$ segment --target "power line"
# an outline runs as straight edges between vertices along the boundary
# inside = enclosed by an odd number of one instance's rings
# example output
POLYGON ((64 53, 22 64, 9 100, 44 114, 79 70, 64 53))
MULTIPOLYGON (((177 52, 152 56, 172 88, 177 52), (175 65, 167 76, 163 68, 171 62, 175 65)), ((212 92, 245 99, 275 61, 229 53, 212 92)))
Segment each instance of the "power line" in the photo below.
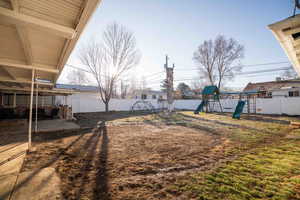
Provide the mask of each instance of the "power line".
MULTIPOLYGON (((237 73, 236 76, 241 76, 253 74, 263 73, 272 72, 281 71, 291 69, 291 67, 284 67, 280 68, 272 69, 264 70, 248 71, 247 72, 237 73)), ((174 82, 177 81, 183 81, 196 80, 199 78, 189 78, 185 79, 180 79, 174 80, 174 82)), ((255 76, 259 76, 261 75, 257 75, 255 76)), ((254 75, 253 77, 255 77, 254 75)))
POLYGON ((148 82, 152 82, 158 80, 166 78, 164 77, 155 77, 157 78, 153 78, 149 80, 145 80, 148 82))
MULTIPOLYGON (((70 64, 66 64, 67 67, 70 67, 75 69, 78 70, 88 73, 92 74, 93 73, 89 71, 76 66, 70 64)), ((156 79, 155 76, 160 75, 164 75, 160 73, 162 73, 165 71, 161 71, 159 72, 158 72, 148 75, 145 77, 146 79, 153 76, 154 78, 152 79, 156 79)))
MULTIPOLYGON (((269 65, 286 64, 291 62, 285 61, 283 62, 276 62, 264 63, 256 64, 244 65, 232 66, 236 68, 237 67, 251 67, 264 66, 269 65)), ((66 66, 79 70, 89 73, 93 73, 89 71, 76 66, 70 64, 66 64, 66 66)), ((187 71, 200 70, 197 68, 188 69, 184 68, 175 68, 175 70, 182 71, 187 71)), ((159 75, 165 71, 160 71, 149 75, 148 75, 145 77, 146 79, 150 77, 159 75)), ((191 67, 190 65, 189 67, 191 67)), ((195 67, 194 65, 193 67, 195 67)))
POLYGON ((246 75, 251 74, 262 73, 269 72, 280 71, 285 70, 292 69, 292 67, 280 67, 282 68, 270 69, 264 70, 248 71, 235 74, 238 75, 246 75))
MULTIPOLYGON (((270 76, 274 75, 278 75, 279 74, 274 74, 275 73, 271 74, 260 74, 256 75, 244 76, 248 74, 240 75, 239 74, 240 78, 255 78, 261 76, 265 76, 270 75, 270 76)), ((177 79, 173 81, 175 82, 186 81, 199 80, 199 78, 187 78, 185 79, 177 79)), ((151 83, 147 85, 154 86, 159 85, 162 83, 151 83)), ((269 73, 268 71, 267 73, 269 73)))
POLYGON ((153 76, 161 75, 164 71, 159 71, 161 72, 158 72, 148 75, 145 76, 146 79, 153 76))
POLYGON ((156 76, 158 77, 154 77, 150 79, 146 79, 147 83, 149 80, 150 82, 158 79, 162 79, 164 77, 162 76, 156 76))
POLYGON ((257 77, 271 75, 269 76, 275 75, 279 75, 277 73, 274 73, 270 74, 258 74, 254 75, 244 76, 241 78, 246 78, 257 77))
MULTIPOLYGON (((236 76, 241 76, 253 74, 280 71, 291 69, 293 68, 291 67, 283 67, 274 69, 261 70, 249 71, 237 73, 236 76)), ((146 79, 148 81, 150 81, 150 86, 152 82, 160 81, 164 78, 155 77, 162 74, 165 71, 161 71, 148 75, 147 75, 146 79), (152 77, 153 77, 152 79, 148 80, 147 79, 147 78, 152 77)), ((267 63, 255 64, 247 65, 233 66, 236 67, 248 67, 263 66, 270 65, 285 64, 290 62, 269 62, 271 63, 267 63)), ((92 72, 70 64, 66 64, 66 66, 92 74, 92 72)), ((174 82, 181 81, 197 80, 197 78, 188 78, 186 79, 180 79, 174 80, 174 82)), ((181 69, 175 68, 175 70, 182 71, 186 71, 199 70, 197 69, 181 69)), ((252 77, 259 76, 263 76, 261 75, 256 75, 252 77)), ((156 84, 160 84, 162 83, 158 83, 156 84)), ((247 76, 250 77, 252 76, 247 76)))
MULTIPOLYGON (((259 73, 271 72, 276 71, 280 71, 289 69, 293 69, 290 67, 281 67, 283 68, 270 69, 264 70, 252 71, 248 71, 235 74, 238 75, 245 75, 259 73)), ((270 63, 253 64, 249 65, 243 65, 243 67, 248 67, 261 66, 270 65, 285 64, 290 62, 272 62, 270 63)), ((175 70, 183 71, 194 70, 199 70, 197 69, 181 69, 175 68, 175 70)), ((156 81, 160 78, 156 77, 158 78, 154 78, 146 81, 154 82, 152 81, 156 81)), ((161 72, 156 72, 158 73, 151 74, 154 75, 160 75, 161 72)), ((239 66, 234 66, 237 67, 241 67, 239 66)))
MULTIPOLYGON (((291 63, 287 61, 283 61, 285 62, 275 62, 265 63, 255 64, 245 65, 241 65, 233 66, 233 68, 244 67, 242 68, 247 67, 245 68, 251 67, 264 66, 271 65, 286 64, 291 63)), ((182 68, 177 68, 176 70, 180 71, 199 70, 199 68, 195 68, 195 66, 185 66, 188 67, 194 67, 190 69, 182 68)))
POLYGON ((91 74, 93 73, 89 71, 76 66, 69 64, 64 64, 67 66, 75 69, 89 73, 91 73, 91 74))

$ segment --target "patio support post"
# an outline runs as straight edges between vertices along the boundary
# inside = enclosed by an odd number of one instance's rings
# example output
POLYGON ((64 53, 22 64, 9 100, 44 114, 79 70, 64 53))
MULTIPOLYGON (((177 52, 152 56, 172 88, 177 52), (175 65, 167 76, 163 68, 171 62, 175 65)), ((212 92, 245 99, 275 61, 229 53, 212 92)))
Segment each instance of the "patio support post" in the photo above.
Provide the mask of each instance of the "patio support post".
POLYGON ((72 99, 73 101, 72 96, 71 94, 70 99, 71 104, 70 102, 71 106, 70 105, 71 109, 72 119, 73 121, 74 116, 72 104, 72 99))
POLYGON ((65 95, 64 98, 64 119, 68 118, 67 117, 68 110, 67 101, 67 95, 65 95))
POLYGON ((14 93, 13 100, 13 108, 16 108, 16 93, 14 93))
POLYGON ((31 89, 30 98, 30 102, 29 115, 29 119, 28 134, 28 148, 30 151, 31 146, 32 136, 32 111, 33 97, 34 83, 35 71, 33 68, 32 73, 31 89))
POLYGON ((42 100, 42 106, 44 109, 44 96, 41 96, 42 100))
POLYGON ((36 110, 35 117, 35 133, 37 133, 37 129, 38 117, 38 83, 36 83, 36 103, 35 101, 36 105, 36 109, 34 110, 36 110))

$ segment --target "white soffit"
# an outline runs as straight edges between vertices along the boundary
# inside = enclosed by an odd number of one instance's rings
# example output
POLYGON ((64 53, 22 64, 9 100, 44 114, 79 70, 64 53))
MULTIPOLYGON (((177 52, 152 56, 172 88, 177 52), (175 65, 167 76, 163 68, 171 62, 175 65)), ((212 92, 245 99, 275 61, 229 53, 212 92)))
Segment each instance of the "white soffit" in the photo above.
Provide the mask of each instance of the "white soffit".
POLYGON ((291 17, 270 25, 268 26, 271 30, 277 39, 287 55, 298 75, 300 75, 300 16, 298 13, 298 15, 291 17))
POLYGON ((31 72, 35 68, 38 78, 48 80, 54 84, 62 70, 85 26, 101 0, 0 0, 0 82, 30 83, 32 79, 31 72))

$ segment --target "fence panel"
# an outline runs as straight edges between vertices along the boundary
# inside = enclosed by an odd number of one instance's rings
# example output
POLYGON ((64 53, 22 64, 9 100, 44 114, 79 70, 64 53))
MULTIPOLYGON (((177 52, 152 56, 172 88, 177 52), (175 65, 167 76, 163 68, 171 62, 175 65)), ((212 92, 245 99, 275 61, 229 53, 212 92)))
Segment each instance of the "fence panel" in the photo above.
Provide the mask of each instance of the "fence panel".
MULTIPOLYGON (((261 98, 257 98, 255 103, 254 100, 250 99, 250 113, 254 113, 256 106, 256 113, 265 114, 275 114, 300 115, 300 97, 282 98, 276 98, 265 99, 261 98)), ((102 102, 97 94, 90 94, 82 93, 80 94, 75 94, 68 98, 68 102, 72 107, 74 113, 85 112, 100 112, 105 111, 105 106, 102 102)), ((127 111, 131 110, 132 105, 138 100, 136 99, 112 99, 109 105, 109 109, 113 111, 127 111)), ((193 100, 175 100, 174 105, 175 109, 195 110, 202 101, 198 99, 193 100)), ((236 106, 238 102, 238 99, 222 99, 221 104, 224 112, 234 112, 236 106)), ((157 103, 157 100, 147 100, 156 108, 162 107, 157 103)), ((220 110, 218 102, 216 102, 213 110, 219 112, 220 110)), ((246 113, 248 112, 247 106, 245 106, 243 112, 246 113)))

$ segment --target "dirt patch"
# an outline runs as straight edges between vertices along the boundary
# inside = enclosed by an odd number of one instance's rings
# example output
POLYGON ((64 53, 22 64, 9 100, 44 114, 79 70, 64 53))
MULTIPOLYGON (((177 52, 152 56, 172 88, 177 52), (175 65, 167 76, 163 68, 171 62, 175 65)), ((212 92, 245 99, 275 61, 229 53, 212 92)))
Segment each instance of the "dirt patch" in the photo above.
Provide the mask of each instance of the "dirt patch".
POLYGON ((127 193, 137 186, 128 184, 128 179, 132 180, 139 176, 146 176, 185 170, 216 162, 225 157, 225 151, 231 144, 224 138, 201 131, 180 126, 160 126, 160 128, 150 125, 145 124, 142 126, 122 126, 108 127, 102 131, 70 135, 67 137, 57 138, 57 135, 52 138, 48 135, 41 135, 35 146, 37 151, 28 154, 23 171, 35 170, 45 167, 54 167, 61 179, 61 186, 62 194, 65 199, 78 199, 83 198, 98 199, 100 196, 103 199, 124 199, 129 198, 132 194, 127 193), (48 141, 42 139, 45 136, 48 141))
MULTIPOLYGON (((72 131, 38 134, 34 138, 34 144, 36 151, 28 154, 23 171, 33 171, 48 167, 53 167, 61 180, 61 192, 64 199, 131 199, 174 199, 179 198, 179 191, 169 187, 175 181, 177 177, 201 171, 207 171, 231 161, 250 149, 263 145, 267 145, 284 136, 280 134, 270 134, 269 129, 258 129, 255 123, 239 126, 219 121, 192 119, 178 115, 165 118, 154 116, 142 116, 138 123, 127 123, 126 118, 127 114, 108 115, 100 117, 94 113, 89 116, 81 114, 77 122, 89 127, 94 126, 101 120, 110 120, 103 129, 72 131), (126 123, 122 125, 116 125, 114 120, 124 118, 126 123), (255 135, 253 142, 245 148, 245 142, 251 139, 255 135), (268 132, 261 136, 259 132, 268 132), (237 139, 232 140, 234 134, 237 139)), ((180 199, 190 199, 190 196, 180 193, 180 199)), ((281 125, 276 132, 282 132, 281 125)), ((248 123, 241 120, 237 122, 248 123)), ((272 122, 271 127, 275 126, 272 122)))
POLYGON ((112 111, 107 113, 103 112, 82 113, 78 113, 74 114, 74 115, 77 120, 76 123, 82 127, 86 127, 91 128, 95 127, 99 120, 100 121, 110 121, 127 118, 133 116, 137 117, 138 116, 144 116, 149 114, 150 113, 140 112, 130 112, 126 111, 122 112, 116 112, 112 111))

